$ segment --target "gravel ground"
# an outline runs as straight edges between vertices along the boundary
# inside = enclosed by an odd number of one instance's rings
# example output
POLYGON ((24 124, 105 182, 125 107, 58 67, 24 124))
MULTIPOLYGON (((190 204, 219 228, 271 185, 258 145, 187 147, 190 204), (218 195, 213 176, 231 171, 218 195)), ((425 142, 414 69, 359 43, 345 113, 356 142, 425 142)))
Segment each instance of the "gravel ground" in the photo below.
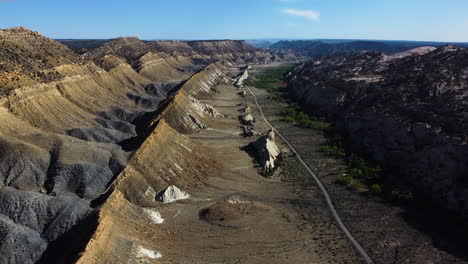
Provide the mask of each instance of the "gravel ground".
MULTIPOLYGON (((257 97, 266 117, 294 146, 308 164, 314 168, 332 197, 336 207, 344 221, 350 230, 376 263, 468 263, 468 251, 465 243, 467 231, 457 228, 456 223, 447 220, 431 210, 418 208, 404 208, 387 203, 378 197, 372 196, 365 192, 350 189, 335 183, 340 175, 340 167, 344 165, 344 161, 324 156, 319 150, 325 139, 320 132, 310 129, 304 129, 282 121, 279 111, 287 105, 271 100, 264 90, 252 88, 257 97)), ((304 172, 298 173, 293 172, 302 169, 298 162, 291 158, 286 158, 282 165, 281 177, 295 186, 296 191, 300 197, 305 197, 304 201, 298 201, 297 206, 305 219, 321 223, 324 219, 316 219, 322 215, 316 212, 326 209, 324 204, 309 203, 307 198, 311 195, 320 195, 312 179, 304 172), (304 175, 302 178, 290 175, 304 175)), ((324 242, 323 250, 329 251, 340 250, 335 245, 332 236, 315 237, 324 242)), ((316 228, 322 228, 324 232, 328 229, 327 225, 323 224, 316 228)), ((249 102, 253 105, 253 98, 248 95, 249 102)), ((260 119, 258 112, 254 112, 255 118, 260 119)))

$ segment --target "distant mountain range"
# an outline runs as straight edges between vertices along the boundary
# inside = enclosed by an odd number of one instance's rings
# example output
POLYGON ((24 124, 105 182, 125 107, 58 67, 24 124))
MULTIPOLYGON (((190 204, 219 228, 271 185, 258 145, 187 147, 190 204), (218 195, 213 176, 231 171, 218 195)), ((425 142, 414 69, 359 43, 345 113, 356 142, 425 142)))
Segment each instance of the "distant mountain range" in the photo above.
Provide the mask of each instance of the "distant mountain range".
POLYGON ((377 40, 355 40, 333 39, 301 40, 285 40, 268 39, 264 40, 251 40, 247 41, 249 44, 259 48, 266 48, 274 50, 289 50, 296 54, 294 55, 315 57, 343 51, 371 51, 382 52, 390 54, 396 53, 424 46, 441 47, 448 44, 453 44, 459 47, 468 48, 468 43, 452 43, 442 42, 420 41, 399 41, 377 40))

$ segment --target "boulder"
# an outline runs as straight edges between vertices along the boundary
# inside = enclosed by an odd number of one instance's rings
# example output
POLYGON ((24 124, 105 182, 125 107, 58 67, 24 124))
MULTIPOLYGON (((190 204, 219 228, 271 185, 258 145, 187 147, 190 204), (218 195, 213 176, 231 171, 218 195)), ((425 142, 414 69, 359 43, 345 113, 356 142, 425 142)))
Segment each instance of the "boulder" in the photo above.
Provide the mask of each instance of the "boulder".
POLYGON ((149 209, 144 208, 143 210, 146 215, 153 223, 157 224, 161 224, 165 221, 164 220, 160 214, 159 212, 149 209))
POLYGON ((172 185, 161 191, 156 195, 156 200, 165 203, 171 203, 180 200, 182 200, 190 198, 190 195, 186 192, 181 190, 175 186, 172 185))
POLYGON ((243 124, 248 125, 253 125, 255 121, 255 120, 251 114, 247 114, 242 116, 241 115, 241 120, 243 124))
POLYGON ((249 126, 242 126, 243 134, 243 136, 248 137, 258 136, 261 134, 254 130, 253 129, 253 128, 249 126))
POLYGON ((275 168, 275 162, 280 154, 280 151, 275 142, 275 134, 273 130, 270 130, 266 135, 262 137, 254 143, 254 146, 257 151, 257 157, 258 161, 262 167, 262 175, 271 175, 275 168))
POLYGON ((248 79, 249 76, 248 71, 249 70, 246 70, 235 80, 234 85, 237 87, 242 88, 243 86, 243 82, 248 79))

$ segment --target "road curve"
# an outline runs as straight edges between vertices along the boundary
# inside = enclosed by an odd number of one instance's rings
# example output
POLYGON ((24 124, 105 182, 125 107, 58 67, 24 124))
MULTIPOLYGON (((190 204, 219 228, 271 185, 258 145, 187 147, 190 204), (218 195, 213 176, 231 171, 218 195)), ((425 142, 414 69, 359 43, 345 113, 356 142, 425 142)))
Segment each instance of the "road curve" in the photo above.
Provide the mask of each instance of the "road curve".
POLYGON ((336 209, 334 205, 328 192, 317 176, 312 170, 304 161, 300 155, 296 150, 282 134, 268 121, 264 115, 261 107, 259 104, 256 96, 248 86, 246 86, 247 90, 251 93, 254 99, 256 105, 259 111, 261 116, 268 125, 275 131, 276 135, 280 137, 288 146, 296 156, 300 162, 314 179, 322 192, 322 193, 326 200, 327 204, 335 219, 339 226, 360 254, 368 264, 373 264, 373 262, 365 250, 354 237, 348 229, 343 222, 336 209))

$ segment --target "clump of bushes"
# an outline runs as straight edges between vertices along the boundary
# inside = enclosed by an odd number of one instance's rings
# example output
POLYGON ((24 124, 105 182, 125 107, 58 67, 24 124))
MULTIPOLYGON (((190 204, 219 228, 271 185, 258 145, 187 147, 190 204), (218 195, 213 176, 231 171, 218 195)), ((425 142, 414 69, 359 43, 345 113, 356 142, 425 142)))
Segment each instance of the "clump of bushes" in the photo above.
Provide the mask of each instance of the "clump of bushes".
POLYGON ((344 174, 344 175, 341 176, 337 181, 337 183, 343 185, 348 186, 352 184, 354 180, 352 176, 344 174))
POLYGON ((400 191, 398 188, 392 190, 390 196, 391 200, 398 202, 408 202, 414 199, 413 193, 409 191, 405 192, 400 191))
POLYGON ((382 186, 379 184, 374 184, 369 187, 369 191, 374 194, 377 194, 378 195, 382 193, 382 186))
POLYGON ((351 187, 361 189, 365 189, 366 187, 366 186, 353 178, 352 175, 348 175, 344 174, 336 182, 342 185, 351 187))
POLYGON ((335 145, 325 145, 321 147, 321 151, 325 154, 329 156, 331 156, 339 158, 343 158, 347 155, 346 154, 343 148, 341 148, 335 145))
POLYGON ((265 89, 271 93, 277 91, 279 88, 277 84, 281 82, 285 79, 287 75, 295 66, 293 63, 289 65, 285 65, 277 67, 268 68, 261 74, 256 76, 255 80, 247 82, 246 84, 258 88, 265 89))
POLYGON ((329 130, 331 126, 330 122, 326 122, 325 118, 311 116, 302 111, 301 111, 300 107, 296 104, 291 104, 289 107, 282 110, 281 113, 283 115, 286 122, 293 123, 305 128, 310 128, 318 130, 325 132, 329 130))
POLYGON ((363 159, 355 154, 353 154, 349 157, 348 161, 348 165, 351 169, 350 171, 352 175, 358 178, 360 178, 372 181, 378 180, 380 177, 382 170, 380 166, 373 166, 368 163, 363 159))
POLYGON ((293 65, 287 65, 266 69, 261 75, 256 76, 255 80, 246 82, 247 85, 253 86, 257 88, 264 89, 270 94, 273 100, 278 101, 284 101, 288 99, 288 92, 280 85, 286 77, 289 72, 296 66, 293 65))

